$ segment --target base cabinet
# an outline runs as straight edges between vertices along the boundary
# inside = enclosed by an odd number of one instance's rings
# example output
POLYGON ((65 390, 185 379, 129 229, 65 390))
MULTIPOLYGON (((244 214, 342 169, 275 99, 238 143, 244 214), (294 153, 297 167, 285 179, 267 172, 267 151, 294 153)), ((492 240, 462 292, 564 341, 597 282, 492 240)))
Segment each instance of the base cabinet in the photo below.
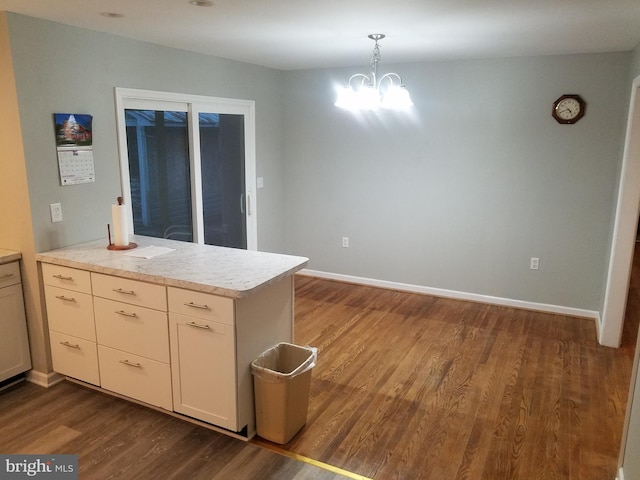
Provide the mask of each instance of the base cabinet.
POLYGON ((171 379, 170 368, 168 364, 160 362, 126 352, 101 345, 98 345, 98 351, 102 388, 169 410, 173 409, 171 394, 171 379))
POLYGON ((0 360, 0 382, 31 369, 31 364, 26 321, 19 265, 18 261, 0 265, 0 313, 0 360))
POLYGON ((91 284, 89 272, 56 265, 43 264, 42 269, 43 281, 45 285, 45 298, 48 322, 53 368, 56 372, 99 386, 100 378, 98 363, 93 306, 93 299, 91 295, 91 284))
POLYGON ((237 388, 235 374, 235 335, 233 326, 170 312, 169 316, 170 330, 174 411, 220 426, 233 431, 240 431, 243 426, 237 424, 237 388))
POLYGON ((235 433, 242 438, 251 438, 255 433, 255 419, 253 385, 250 364, 258 355, 281 341, 291 342, 293 338, 293 278, 289 276, 268 285, 251 295, 236 299, 202 292, 43 263, 42 268, 54 370, 66 375, 148 404, 185 415, 235 433))

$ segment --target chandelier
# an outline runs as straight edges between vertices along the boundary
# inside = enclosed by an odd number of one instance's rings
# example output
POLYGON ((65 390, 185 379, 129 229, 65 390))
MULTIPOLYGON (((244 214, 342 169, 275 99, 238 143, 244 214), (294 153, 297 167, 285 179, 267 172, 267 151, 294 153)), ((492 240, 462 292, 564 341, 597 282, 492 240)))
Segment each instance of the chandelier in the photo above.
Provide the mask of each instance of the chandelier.
POLYGON ((406 109, 413 105, 408 91, 402 82, 400 75, 393 73, 387 73, 378 78, 378 68, 381 58, 378 41, 385 38, 385 34, 371 34, 367 37, 374 40, 375 44, 370 63, 372 71, 368 76, 360 73, 352 75, 349 79, 347 86, 339 89, 337 99, 335 103, 338 107, 356 111, 361 110, 375 110, 381 107, 395 110, 406 109))

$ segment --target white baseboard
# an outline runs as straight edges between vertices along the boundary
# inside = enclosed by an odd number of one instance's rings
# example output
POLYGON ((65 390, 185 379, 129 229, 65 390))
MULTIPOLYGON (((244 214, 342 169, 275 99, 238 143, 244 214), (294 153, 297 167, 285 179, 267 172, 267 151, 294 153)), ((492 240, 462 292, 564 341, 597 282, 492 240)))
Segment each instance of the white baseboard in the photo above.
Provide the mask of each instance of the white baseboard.
POLYGON ((28 381, 42 387, 48 388, 66 379, 66 377, 55 372, 45 373, 34 370, 30 370, 26 376, 27 381, 28 381))
POLYGON ((596 320, 596 328, 599 328, 600 319, 599 312, 595 311, 555 305, 538 303, 484 295, 436 288, 367 278, 319 271, 308 269, 301 269, 297 274, 346 282, 396 290, 425 294, 440 297, 518 308, 570 316, 587 318, 596 320))
POLYGON ((616 480, 624 480, 624 476, 623 467, 621 467, 619 468, 618 477, 617 475, 616 480))

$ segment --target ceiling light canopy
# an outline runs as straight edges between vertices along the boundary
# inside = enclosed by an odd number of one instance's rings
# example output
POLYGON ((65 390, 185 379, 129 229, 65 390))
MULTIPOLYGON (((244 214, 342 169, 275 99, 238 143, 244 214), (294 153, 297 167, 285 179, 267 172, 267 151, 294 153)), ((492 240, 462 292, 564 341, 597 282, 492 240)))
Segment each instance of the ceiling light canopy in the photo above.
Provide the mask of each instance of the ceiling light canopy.
POLYGON ((372 71, 370 75, 358 74, 352 75, 349 79, 347 86, 339 89, 335 106, 355 111, 366 110, 374 110, 381 108, 400 110, 407 109, 413 105, 411 98, 399 75, 395 73, 388 73, 378 78, 378 65, 381 59, 378 41, 385 38, 385 34, 369 34, 369 38, 376 41, 370 63, 372 71))

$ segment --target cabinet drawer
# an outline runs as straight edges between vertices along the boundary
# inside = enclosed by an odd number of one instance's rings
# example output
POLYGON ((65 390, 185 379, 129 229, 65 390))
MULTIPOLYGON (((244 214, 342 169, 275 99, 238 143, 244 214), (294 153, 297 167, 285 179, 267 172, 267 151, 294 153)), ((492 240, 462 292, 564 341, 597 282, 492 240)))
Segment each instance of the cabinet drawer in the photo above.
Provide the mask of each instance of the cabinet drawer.
POLYGON ((93 293, 96 296, 163 311, 167 311, 166 290, 164 286, 128 279, 100 274, 92 273, 93 293))
POLYGON ((104 345, 166 363, 170 362, 167 313, 159 311, 106 299, 94 297, 94 306, 97 340, 99 344, 104 345))
POLYGON ((202 319, 222 323, 228 325, 234 325, 234 302, 232 299, 205 293, 172 287, 168 287, 168 293, 169 311, 202 319))
POLYGON ((50 285, 67 289, 84 293, 91 293, 91 284, 90 273, 87 271, 56 265, 48 264, 42 264, 43 281, 46 285, 50 285))
POLYGON ((15 261, 7 264, 0 265, 0 288, 12 285, 19 284, 21 281, 20 271, 19 266, 19 262, 15 261))
POLYGON ((95 342, 95 331, 93 305, 93 300, 91 295, 47 285, 45 287, 45 297, 49 328, 58 332, 69 334, 78 337, 95 342))
POLYGON ((95 385, 100 385, 100 380, 97 351, 95 343, 83 339, 53 331, 50 331, 50 337, 51 351, 54 371, 95 385))
POLYGON ((170 365, 100 345, 98 349, 102 387, 115 392, 169 410, 173 410, 170 365))

